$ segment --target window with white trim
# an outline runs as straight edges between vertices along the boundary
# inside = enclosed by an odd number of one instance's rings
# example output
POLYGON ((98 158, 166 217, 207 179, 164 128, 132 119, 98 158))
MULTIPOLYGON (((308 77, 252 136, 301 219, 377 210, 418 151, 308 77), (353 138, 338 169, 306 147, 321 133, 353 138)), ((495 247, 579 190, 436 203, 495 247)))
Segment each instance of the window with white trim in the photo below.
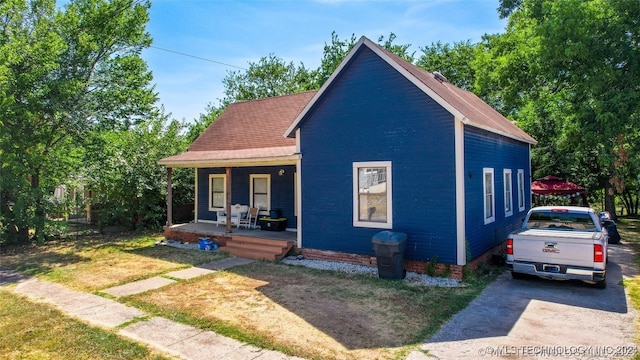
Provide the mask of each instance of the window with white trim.
POLYGON ((268 174, 250 174, 250 206, 258 209, 262 211, 270 210, 271 206, 270 200, 270 196, 271 192, 270 185, 271 176, 268 174))
POLYGON ((380 161, 376 162, 353 162, 353 225, 357 227, 362 227, 392 229, 392 174, 390 161, 380 161))
POLYGON ((519 169, 517 174, 518 196, 518 207, 520 212, 524 211, 525 209, 525 204, 524 175, 524 171, 523 169, 519 169))
POLYGON ((504 187, 504 205, 505 217, 513 215, 513 209, 512 186, 512 173, 511 169, 503 169, 504 187))
POLYGON ((226 202, 226 174, 209 174, 209 210, 214 211, 224 209, 226 202))
POLYGON ((483 168, 483 176, 484 210, 484 225, 495 221, 495 203, 494 180, 494 168, 483 168))

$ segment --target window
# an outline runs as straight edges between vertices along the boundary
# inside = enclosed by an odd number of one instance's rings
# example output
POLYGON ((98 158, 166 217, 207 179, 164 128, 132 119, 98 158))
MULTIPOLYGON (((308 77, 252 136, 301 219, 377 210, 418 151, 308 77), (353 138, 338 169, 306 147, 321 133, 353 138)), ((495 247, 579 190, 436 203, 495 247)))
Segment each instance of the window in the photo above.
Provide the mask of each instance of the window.
POLYGON ((353 185, 354 189, 353 208, 353 225, 359 227, 382 228, 388 229, 392 228, 392 193, 391 170, 391 162, 360 162, 358 163, 353 163, 353 185))
POLYGON ((504 205, 505 217, 513 215, 513 210, 512 187, 512 173, 511 169, 503 169, 504 185, 504 205))
POLYGON ((495 205, 494 182, 494 168, 483 168, 483 177, 484 199, 484 225, 495 221, 495 205))
POLYGON ((524 179, 524 171, 523 169, 519 169, 517 174, 518 190, 518 203, 519 211, 524 211, 525 209, 525 200, 524 179))
POLYGON ((212 211, 218 210, 224 208, 226 203, 226 175, 222 174, 209 174, 209 210, 212 211))
POLYGON ((250 177, 250 185, 251 207, 259 208, 261 210, 270 210, 270 174, 251 174, 250 177))

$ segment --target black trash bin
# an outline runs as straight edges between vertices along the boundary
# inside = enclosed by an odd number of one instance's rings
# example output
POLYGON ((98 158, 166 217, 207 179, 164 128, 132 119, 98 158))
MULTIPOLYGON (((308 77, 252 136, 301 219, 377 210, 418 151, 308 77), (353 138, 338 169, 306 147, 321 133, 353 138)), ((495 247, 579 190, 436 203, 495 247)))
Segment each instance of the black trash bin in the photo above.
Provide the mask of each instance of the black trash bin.
POLYGON ((405 276, 405 272, 403 266, 403 261, 407 235, 405 233, 388 231, 383 231, 373 235, 372 242, 376 257, 379 277, 384 279, 397 280, 402 280, 405 276))

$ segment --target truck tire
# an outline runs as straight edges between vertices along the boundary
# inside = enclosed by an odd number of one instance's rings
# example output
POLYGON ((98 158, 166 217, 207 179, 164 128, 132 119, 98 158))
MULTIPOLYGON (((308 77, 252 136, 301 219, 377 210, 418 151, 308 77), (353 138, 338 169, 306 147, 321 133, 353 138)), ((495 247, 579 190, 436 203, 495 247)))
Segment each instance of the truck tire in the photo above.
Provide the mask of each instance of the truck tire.
POLYGON ((598 289, 605 289, 607 287, 606 278, 600 281, 595 282, 592 286, 598 289))

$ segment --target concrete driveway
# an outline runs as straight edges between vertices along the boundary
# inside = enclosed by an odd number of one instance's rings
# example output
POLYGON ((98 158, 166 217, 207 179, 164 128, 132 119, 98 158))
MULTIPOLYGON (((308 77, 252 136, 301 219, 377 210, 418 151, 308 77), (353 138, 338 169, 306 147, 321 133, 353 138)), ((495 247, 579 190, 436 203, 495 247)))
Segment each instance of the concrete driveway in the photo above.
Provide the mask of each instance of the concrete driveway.
POLYGON ((629 245, 610 245, 607 281, 607 288, 603 290, 590 287, 580 282, 551 281, 534 278, 519 280, 512 279, 508 271, 501 276, 464 310, 459 313, 429 340, 422 345, 422 349, 428 351, 428 356, 414 351, 407 359, 499 359, 503 358, 586 359, 629 359, 638 351, 636 324, 637 315, 630 302, 621 283, 622 279, 635 276, 637 272, 634 262, 634 254, 629 245))

